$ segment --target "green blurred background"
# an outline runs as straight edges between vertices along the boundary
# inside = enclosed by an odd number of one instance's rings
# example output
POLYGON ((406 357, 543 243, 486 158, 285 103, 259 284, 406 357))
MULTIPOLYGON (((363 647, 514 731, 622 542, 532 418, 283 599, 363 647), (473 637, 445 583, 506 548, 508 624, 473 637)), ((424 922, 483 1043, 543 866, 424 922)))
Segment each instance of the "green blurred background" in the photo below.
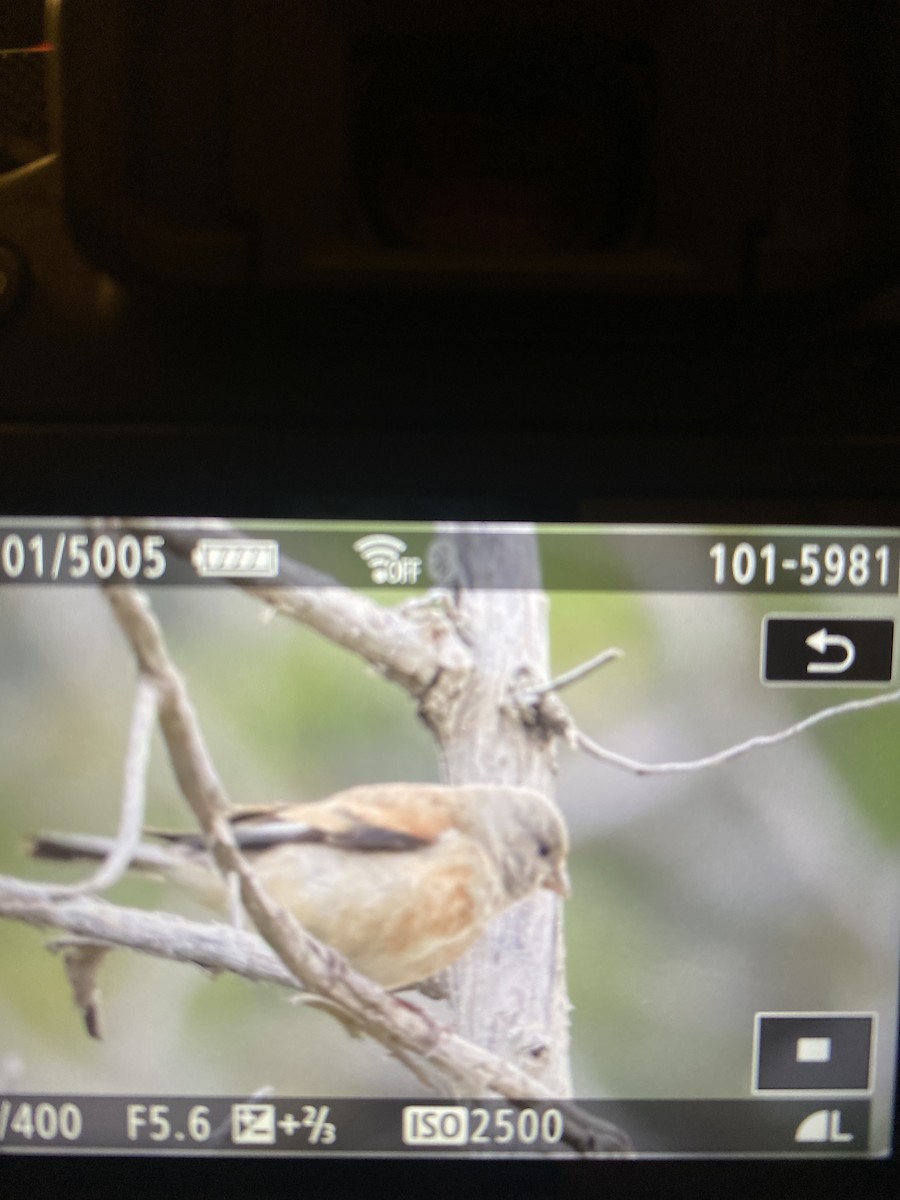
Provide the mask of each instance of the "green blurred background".
MULTIPOLYGON (((900 835, 898 709, 892 705, 830 721, 791 741, 700 773, 635 777, 561 746, 558 797, 572 831, 573 896, 565 911, 576 1094, 600 1097, 748 1096, 754 1015, 757 1011, 880 1011, 878 1129, 886 1126, 893 1057, 890 1035, 897 996, 898 874, 900 835)), ((103 967, 105 1038, 99 1043, 85 1036, 58 959, 42 948, 48 934, 0 919, 0 1091, 251 1094, 267 1086, 282 1094, 417 1095, 422 1087, 379 1047, 350 1037, 331 1018, 289 1001, 284 991, 119 951, 103 967)), ((352 656, 235 590, 157 589, 151 597, 194 701, 217 766, 234 803, 313 799, 360 782, 439 778, 435 750, 408 697, 352 656)), ((613 644, 626 654, 563 693, 580 727, 612 750, 651 761, 690 759, 792 723, 806 713, 874 689, 764 687, 758 679, 761 617, 776 610, 896 617, 896 601, 873 598, 554 593, 550 606, 552 669, 558 674, 613 644)), ((6 588, 0 596, 0 871, 28 878, 74 879, 79 869, 28 861, 22 843, 34 829, 114 831, 134 678, 134 665, 101 594, 88 588, 6 588)), ((158 737, 154 741, 147 819, 153 826, 191 826, 158 737)), ((152 881, 128 879, 112 890, 110 900, 209 918, 186 898, 152 881)), ((639 588, 640 570, 623 561, 618 568, 639 588)), ((408 596, 381 591, 377 603, 400 603, 408 596)))

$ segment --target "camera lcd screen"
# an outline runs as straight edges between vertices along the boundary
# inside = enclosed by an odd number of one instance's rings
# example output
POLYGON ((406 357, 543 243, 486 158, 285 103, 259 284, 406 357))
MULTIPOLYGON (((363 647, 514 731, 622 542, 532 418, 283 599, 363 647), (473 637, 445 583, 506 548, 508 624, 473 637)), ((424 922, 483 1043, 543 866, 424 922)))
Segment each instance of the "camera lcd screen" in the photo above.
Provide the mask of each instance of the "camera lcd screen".
POLYGON ((896 661, 900 528, 466 524, 7 518, 0 527, 0 1153, 559 1157, 888 1157, 892 1148, 897 1047, 900 823, 896 661), (350 963, 310 944, 288 918, 288 954, 271 922, 286 910, 313 932, 332 931, 350 963), (214 821, 226 824, 250 882, 229 861, 214 821), (257 888, 273 903, 259 918, 257 888))

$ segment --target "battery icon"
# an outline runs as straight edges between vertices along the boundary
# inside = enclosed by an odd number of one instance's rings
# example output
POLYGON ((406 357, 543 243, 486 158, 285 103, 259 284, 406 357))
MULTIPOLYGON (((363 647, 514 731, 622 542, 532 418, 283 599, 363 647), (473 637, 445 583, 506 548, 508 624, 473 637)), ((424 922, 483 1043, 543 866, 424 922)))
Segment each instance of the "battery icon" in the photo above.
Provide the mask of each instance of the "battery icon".
POLYGON ((199 576, 206 578, 277 578, 279 571, 279 543, 273 540, 257 539, 200 538, 191 552, 191 562, 199 576))

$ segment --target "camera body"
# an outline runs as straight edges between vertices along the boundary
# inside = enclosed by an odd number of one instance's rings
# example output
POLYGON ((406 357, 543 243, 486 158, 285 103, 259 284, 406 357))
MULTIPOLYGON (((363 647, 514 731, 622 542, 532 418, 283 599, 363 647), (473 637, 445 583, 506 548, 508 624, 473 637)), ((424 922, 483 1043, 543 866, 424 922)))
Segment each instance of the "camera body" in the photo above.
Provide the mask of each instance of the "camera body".
POLYGON ((891 2, 858 7, 834 0, 813 19, 802 6, 695 3, 673 13, 658 5, 499 6, 472 12, 455 5, 355 4, 167 4, 54 1, 7 34, 15 44, 36 43, 38 52, 0 59, 0 90, 30 99, 0 114, 0 150, 9 169, 0 175, 4 416, 11 420, 243 421, 252 394, 270 421, 326 425, 338 394, 342 421, 433 429, 498 421, 513 407, 518 426, 561 425, 623 433, 801 430, 812 408, 820 425, 842 428, 846 389, 864 387, 866 428, 893 429, 894 360, 887 347, 895 302, 864 303, 890 280, 896 262, 897 144, 892 92, 897 50, 891 2))
MULTIPOLYGON (((675 377, 679 409, 698 427, 716 419, 717 394, 779 382, 797 354, 890 278, 898 251, 899 137, 891 98, 898 50, 892 3, 882 0, 862 12, 844 0, 832 0, 813 17, 802 5, 694 3, 675 13, 660 5, 516 4, 470 10, 457 5, 367 4, 155 4, 88 0, 47 5, 43 54, 33 54, 27 111, 9 104, 0 132, 9 165, 46 147, 54 155, 0 176, 5 284, 2 306, 7 415, 170 416, 165 397, 185 378, 197 419, 238 413, 264 359, 272 364, 265 403, 302 391, 313 419, 323 375, 350 394, 380 374, 383 415, 407 422, 416 415, 404 381, 439 360, 438 376, 452 378, 459 344, 484 365, 464 374, 504 378, 524 362, 521 396, 545 346, 564 375, 574 355, 594 358, 571 369, 568 384, 593 371, 604 389, 640 395, 649 422, 672 419, 653 398, 675 377), (47 112, 33 116, 42 75, 47 112), (337 344, 354 347, 355 376, 337 344)), ((483 392, 469 410, 463 417, 485 412, 483 392)), ((793 379, 777 402, 792 407, 793 379)))
POLYGON ((553 8, 518 0, 471 10, 452 4, 297 4, 170 4, 62 5, 59 19, 65 203, 80 243, 113 272, 178 286, 400 290, 502 289, 688 299, 808 294, 863 278, 898 249, 894 210, 900 173, 888 101, 897 44, 891 44, 890 5, 875 5, 864 17, 847 3, 832 2, 813 20, 798 6, 697 3, 673 13, 661 6, 567 4, 553 8))
MULTIPOLYGON (((46 106, 39 121, 0 117, 0 404, 0 467, 12 515, 113 514, 427 522, 435 521, 894 527, 899 524, 895 389, 897 304, 889 291, 867 302, 897 271, 900 162, 894 82, 898 60, 895 5, 744 3, 560 5, 367 2, 53 0, 42 32, 21 26, 46 106)), ((303 1161, 303 1185, 361 1196, 373 1187, 488 1188, 499 1196, 604 1190, 610 1197, 670 1194, 896 1195, 898 1161, 834 1161, 303 1161)), ((64 1169, 70 1195, 156 1188, 297 1191, 294 1161, 32 1157, 4 1159, 12 1184, 43 1187, 64 1169)))

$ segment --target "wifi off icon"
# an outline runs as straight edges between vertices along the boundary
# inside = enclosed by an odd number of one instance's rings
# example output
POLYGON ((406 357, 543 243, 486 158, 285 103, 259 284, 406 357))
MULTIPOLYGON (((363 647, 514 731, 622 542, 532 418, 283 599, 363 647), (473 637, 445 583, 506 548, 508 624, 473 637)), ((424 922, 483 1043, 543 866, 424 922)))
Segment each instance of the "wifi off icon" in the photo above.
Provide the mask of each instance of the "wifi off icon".
POLYGON ((401 538, 387 534, 371 534, 360 538, 353 544, 353 548, 360 556, 370 571, 372 582, 378 585, 408 585, 417 583, 422 571, 422 559, 415 556, 405 556, 407 545, 401 538))

